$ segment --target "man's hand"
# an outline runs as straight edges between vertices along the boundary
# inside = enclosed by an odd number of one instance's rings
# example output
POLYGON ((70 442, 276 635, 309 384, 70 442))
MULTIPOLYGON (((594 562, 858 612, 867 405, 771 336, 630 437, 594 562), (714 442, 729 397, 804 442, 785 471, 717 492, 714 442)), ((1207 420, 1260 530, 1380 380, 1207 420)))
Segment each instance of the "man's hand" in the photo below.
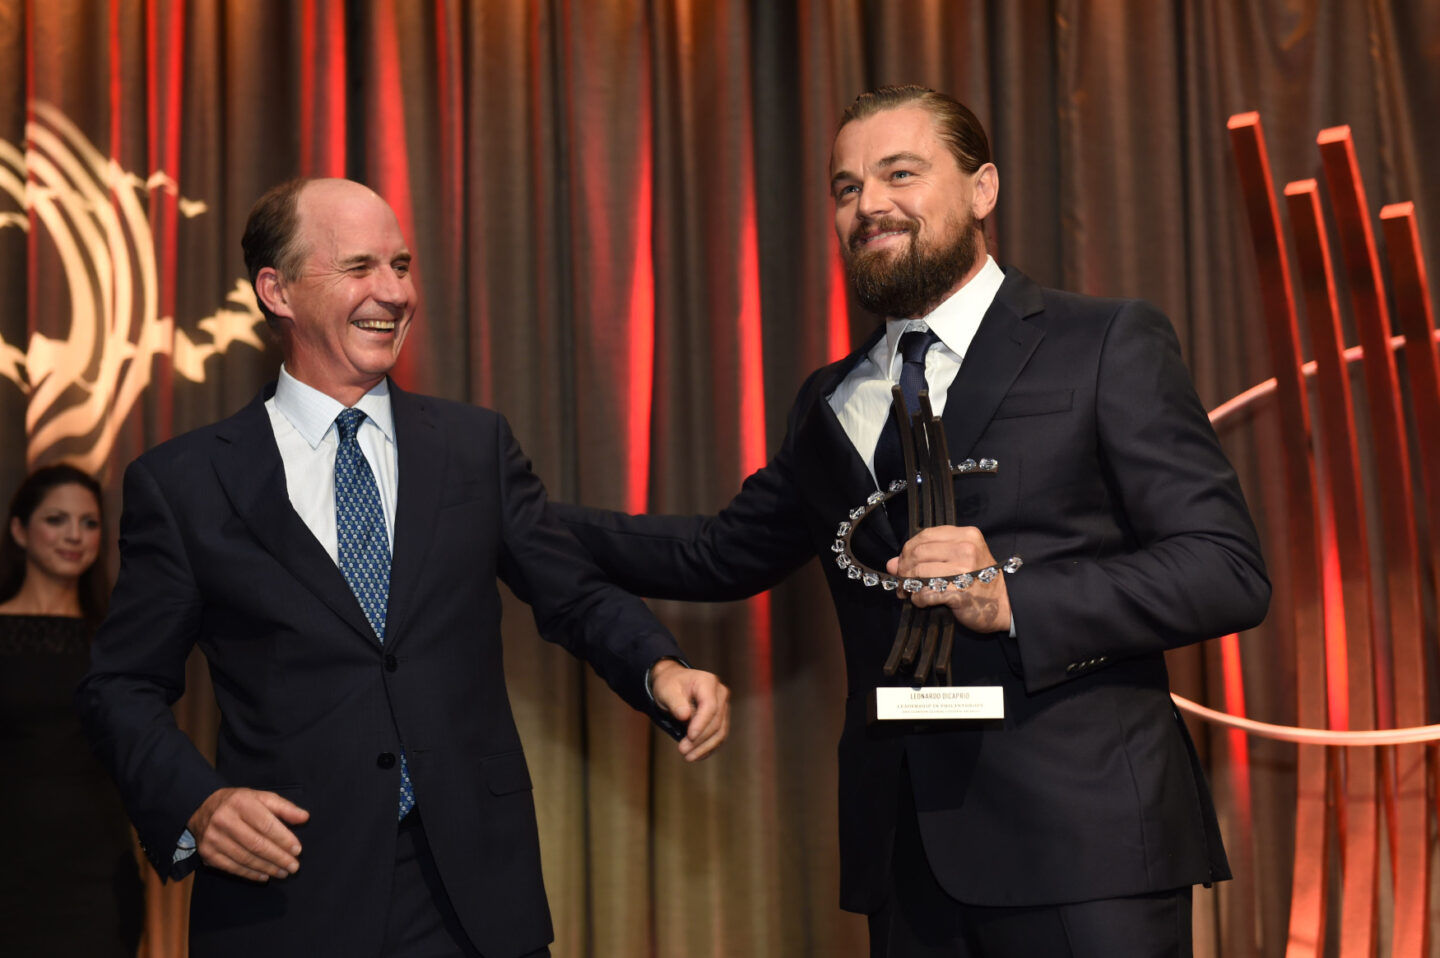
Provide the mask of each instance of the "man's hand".
POLYGON ((675 718, 688 723, 686 737, 679 742, 679 751, 687 761, 697 761, 706 757, 722 743, 728 734, 729 720, 729 689, 712 673, 686 667, 672 659, 662 659, 654 664, 650 671, 651 691, 656 703, 675 718))
POLYGON ((298 870, 301 844, 287 826, 308 822, 309 812, 272 792, 240 788, 221 788, 210 795, 189 819, 188 826, 197 843, 197 852, 205 864, 237 876, 262 883, 272 878, 284 878, 298 870))
MULTIPOLYGON (((893 576, 926 580, 933 578, 948 578, 994 565, 996 561, 979 529, 972 527, 937 526, 924 529, 905 543, 901 555, 889 560, 886 570, 893 576)), ((918 608, 946 604, 960 623, 973 631, 984 633, 1006 631, 1010 628, 1011 612, 1003 572, 988 584, 977 580, 964 591, 950 586, 943 592, 926 588, 908 597, 918 608)))

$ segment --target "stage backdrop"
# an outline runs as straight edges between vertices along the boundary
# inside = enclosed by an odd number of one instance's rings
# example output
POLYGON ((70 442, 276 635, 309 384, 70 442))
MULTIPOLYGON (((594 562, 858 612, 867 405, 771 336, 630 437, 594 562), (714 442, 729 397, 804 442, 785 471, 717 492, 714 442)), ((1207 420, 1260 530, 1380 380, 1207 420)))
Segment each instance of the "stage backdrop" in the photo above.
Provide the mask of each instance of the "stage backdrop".
MULTIPOLYGON (((29 463, 76 459, 103 475, 113 522, 123 464, 156 442, 234 411, 273 375, 277 362, 244 279, 238 240, 249 205, 268 185, 297 174, 349 176, 370 184, 392 203, 415 250, 423 305, 396 376, 405 387, 501 408, 556 497, 631 510, 706 511, 719 508, 780 441, 789 401, 807 371, 845 352, 875 321, 847 303, 825 181, 837 115, 859 91, 885 82, 920 81, 967 101, 991 130, 1002 189, 991 232, 1001 260, 1050 285, 1151 299, 1173 317, 1202 398, 1211 406, 1269 376, 1254 263, 1225 130, 1230 113, 1260 110, 1278 177, 1315 175, 1317 129, 1350 123, 1373 203, 1414 199, 1426 248, 1439 250, 1440 6, 1415 2, 964 0, 302 0, 0 0, 0 489, 11 490, 29 463)), ((518 602, 507 621, 507 670, 535 781, 559 956, 863 956, 864 921, 838 912, 834 759, 844 685, 834 616, 813 566, 769 597, 727 607, 661 607, 695 663, 719 671, 735 689, 734 733, 721 756, 692 768, 563 653, 540 642, 518 602)), ((1282 954, 1289 897, 1294 748, 1254 744, 1254 846, 1232 847, 1242 879, 1200 900, 1201 954, 1282 954)), ((1252 714, 1292 723, 1294 630, 1284 617, 1243 639, 1252 714)), ((1224 430, 1261 524, 1278 509, 1264 408, 1224 430)), ((152 884, 149 955, 183 953, 183 899, 152 884)), ((1208 646, 1173 657, 1177 690, 1211 702, 1217 652, 1208 646)), ((201 662, 177 712, 203 744, 216 721, 201 662)), ((1222 812, 1234 814, 1218 735, 1211 754, 1222 812)), ((1278 609, 1286 603, 1287 569, 1272 546, 1278 609)))

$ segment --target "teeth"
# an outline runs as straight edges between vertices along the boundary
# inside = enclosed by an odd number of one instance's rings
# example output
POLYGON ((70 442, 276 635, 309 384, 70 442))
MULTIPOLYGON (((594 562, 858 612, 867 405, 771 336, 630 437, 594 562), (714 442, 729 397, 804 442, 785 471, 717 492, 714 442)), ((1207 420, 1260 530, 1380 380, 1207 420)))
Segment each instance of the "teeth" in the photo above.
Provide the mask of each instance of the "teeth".
POLYGON ((392 331, 396 325, 393 321, 373 320, 361 320, 354 322, 356 326, 363 329, 382 331, 392 331))

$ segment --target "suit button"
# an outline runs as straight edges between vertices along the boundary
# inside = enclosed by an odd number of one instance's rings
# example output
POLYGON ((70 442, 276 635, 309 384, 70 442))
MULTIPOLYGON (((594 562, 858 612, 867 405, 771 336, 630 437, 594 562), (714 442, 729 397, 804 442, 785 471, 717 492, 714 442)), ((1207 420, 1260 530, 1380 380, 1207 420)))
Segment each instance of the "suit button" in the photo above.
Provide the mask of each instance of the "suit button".
POLYGON ((389 769, 395 766, 396 761, 395 754, 388 752, 383 752, 378 755, 376 763, 380 769, 389 769))
POLYGON ((398 662, 396 658, 393 654, 387 654, 384 659, 384 666, 387 672, 395 672, 398 667, 398 662))

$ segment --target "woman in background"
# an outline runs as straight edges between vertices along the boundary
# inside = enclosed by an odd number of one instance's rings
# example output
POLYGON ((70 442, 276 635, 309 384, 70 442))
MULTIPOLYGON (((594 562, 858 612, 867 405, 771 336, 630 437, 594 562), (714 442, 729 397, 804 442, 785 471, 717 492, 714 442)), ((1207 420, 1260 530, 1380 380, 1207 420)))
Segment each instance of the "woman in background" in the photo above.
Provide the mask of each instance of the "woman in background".
POLYGON ((88 749, 73 702, 75 687, 89 666, 89 643, 104 613, 108 584, 100 558, 103 540, 100 486, 90 475, 70 465, 55 465, 32 472, 15 494, 0 545, 0 754, 5 755, 5 777, 0 798, 0 954, 32 956, 134 956, 143 921, 143 891, 128 824, 114 787, 88 749))

